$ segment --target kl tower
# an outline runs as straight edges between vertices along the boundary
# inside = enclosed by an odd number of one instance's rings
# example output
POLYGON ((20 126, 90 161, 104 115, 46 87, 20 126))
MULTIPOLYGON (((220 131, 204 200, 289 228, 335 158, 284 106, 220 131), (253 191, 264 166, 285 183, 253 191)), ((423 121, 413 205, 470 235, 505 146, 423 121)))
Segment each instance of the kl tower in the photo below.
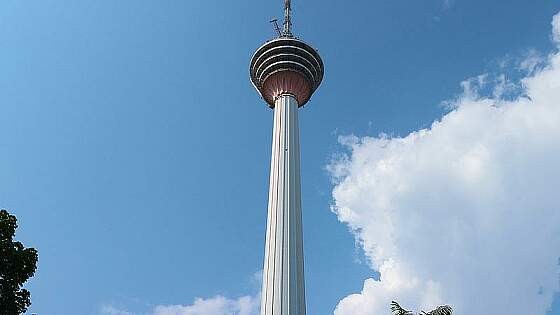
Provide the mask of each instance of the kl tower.
POLYGON ((321 58, 315 49, 292 34, 291 25, 291 0, 285 0, 285 18, 282 32, 276 23, 278 37, 267 42, 256 51, 251 60, 250 67, 251 81, 263 99, 274 112, 274 117, 267 226, 261 307, 261 315, 306 315, 301 198, 300 177, 300 150, 298 116, 298 109, 306 104, 320 84, 324 73, 324 66, 321 58))

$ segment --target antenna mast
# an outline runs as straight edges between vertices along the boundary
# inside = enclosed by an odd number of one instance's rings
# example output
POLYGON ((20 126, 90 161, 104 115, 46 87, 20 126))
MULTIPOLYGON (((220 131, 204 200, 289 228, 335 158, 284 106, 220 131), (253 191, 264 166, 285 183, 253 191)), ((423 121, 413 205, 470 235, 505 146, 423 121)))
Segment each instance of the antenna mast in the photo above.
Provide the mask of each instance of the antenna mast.
POLYGON ((290 37, 292 36, 291 29, 292 24, 291 21, 291 0, 284 0, 285 8, 284 30, 284 31, 283 35, 286 36, 290 37))
POLYGON ((274 28, 279 38, 280 37, 282 36, 282 33, 278 24, 278 19, 275 18, 270 21, 270 24, 271 22, 274 26, 274 28))

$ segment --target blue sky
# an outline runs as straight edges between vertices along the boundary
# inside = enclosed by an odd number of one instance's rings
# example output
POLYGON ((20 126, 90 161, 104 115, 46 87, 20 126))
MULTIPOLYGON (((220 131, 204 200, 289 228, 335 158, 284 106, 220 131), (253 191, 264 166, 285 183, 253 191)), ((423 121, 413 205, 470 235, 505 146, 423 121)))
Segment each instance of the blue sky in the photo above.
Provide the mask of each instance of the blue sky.
MULTIPOLYGON (((267 20, 281 14, 282 1, 228 1, 206 0, 172 1, 27 1, 7 0, 0 2, 0 203, 19 218, 18 239, 40 251, 39 270, 28 286, 33 293, 31 311, 40 314, 99 314, 103 304, 137 313, 148 313, 155 305, 190 304, 198 297, 207 298, 219 295, 235 298, 258 293, 259 287, 255 274, 262 269, 272 122, 272 113, 258 97, 248 78, 248 62, 254 50, 274 34, 267 20)), ((555 48, 550 38, 552 17, 560 10, 560 3, 550 0, 443 1, 439 0, 343 1, 294 0, 294 32, 319 49, 326 66, 325 80, 310 103, 301 111, 302 173, 308 314, 331 314, 341 299, 362 289, 364 278, 377 277, 347 226, 331 211, 333 186, 325 167, 340 149, 337 136, 346 134, 406 136, 409 132, 428 127, 449 110, 441 103, 462 93, 461 81, 499 68, 504 60, 520 58, 535 50, 547 54, 555 48)))

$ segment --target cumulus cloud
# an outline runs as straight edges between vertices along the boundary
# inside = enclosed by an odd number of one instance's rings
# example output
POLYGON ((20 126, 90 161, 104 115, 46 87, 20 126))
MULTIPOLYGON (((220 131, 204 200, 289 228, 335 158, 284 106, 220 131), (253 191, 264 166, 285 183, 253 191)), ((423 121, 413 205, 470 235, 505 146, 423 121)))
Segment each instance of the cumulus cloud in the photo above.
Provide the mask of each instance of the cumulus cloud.
MULTIPOLYGON (((199 298, 195 299, 194 303, 189 305, 161 305, 155 306, 149 315, 257 315, 258 312, 259 300, 258 296, 246 296, 235 299, 229 299, 222 296, 216 296, 216 297, 205 299, 199 298)), ((118 309, 112 306, 104 306, 101 310, 101 315, 136 315, 136 314, 126 311, 118 309)))
POLYGON ((539 54, 539 52, 533 49, 530 49, 519 63, 516 68, 519 70, 525 71, 527 73, 532 74, 534 71, 539 69, 546 60, 543 56, 539 54))
MULTIPOLYGON (((335 159, 328 168, 335 182, 333 210, 341 221, 348 225, 362 246, 372 268, 379 271, 380 279, 366 279, 360 292, 346 297, 336 306, 335 315, 375 315, 388 313, 389 302, 394 299, 413 309, 430 309, 441 303, 453 304, 457 314, 482 314, 490 312, 514 315, 529 314, 544 315, 550 307, 554 293, 559 290, 560 216, 560 53, 556 52, 544 58, 544 66, 532 71, 516 85, 504 80, 483 97, 479 88, 489 82, 484 75, 463 83, 465 93, 451 103, 451 111, 427 129, 414 132, 404 137, 343 137, 339 140, 349 151, 335 159), (522 88, 515 99, 504 98, 504 89, 522 88)), ((553 40, 560 45, 560 14, 553 18, 553 40)))
POLYGON ((196 299, 193 305, 178 305, 156 306, 153 312, 153 315, 256 315, 256 311, 258 307, 258 299, 250 296, 242 297, 236 300, 231 300, 222 296, 218 296, 210 299, 196 299))
POLYGON ((553 41, 558 45, 560 45, 560 14, 559 16, 558 14, 553 17, 552 26, 553 27, 552 34, 553 41))
POLYGON ((106 315, 133 315, 132 313, 119 309, 111 305, 103 305, 101 309, 101 314, 106 315))

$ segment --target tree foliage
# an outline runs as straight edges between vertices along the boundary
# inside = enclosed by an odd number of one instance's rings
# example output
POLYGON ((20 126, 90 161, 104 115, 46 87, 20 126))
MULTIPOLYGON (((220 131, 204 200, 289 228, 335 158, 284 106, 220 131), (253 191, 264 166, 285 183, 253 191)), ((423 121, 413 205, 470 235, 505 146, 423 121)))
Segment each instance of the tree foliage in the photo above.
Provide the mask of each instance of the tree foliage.
MULTIPOLYGON (((436 308, 436 309, 429 312, 427 312, 423 311, 418 314, 421 315, 452 315, 453 311, 451 307, 447 305, 443 305, 445 306, 440 306, 436 308)), ((401 307, 397 302, 393 301, 392 301, 390 305, 390 309, 391 309, 393 315, 413 315, 413 313, 401 307)))
POLYGON ((450 306, 446 305, 444 306, 440 306, 438 307, 434 310, 427 313, 423 311, 422 310, 421 315, 452 315, 453 310, 452 309, 450 306))
POLYGON ((35 274, 38 258, 38 254, 35 248, 25 248, 22 243, 14 240, 15 232, 18 226, 16 217, 10 214, 5 210, 0 210, 0 315, 16 315, 24 313, 31 304, 30 297, 30 292, 22 287, 25 282, 35 274))
POLYGON ((400 306, 397 302, 393 301, 392 300, 390 308, 393 314, 394 315, 412 315, 414 314, 410 311, 406 310, 400 306))

